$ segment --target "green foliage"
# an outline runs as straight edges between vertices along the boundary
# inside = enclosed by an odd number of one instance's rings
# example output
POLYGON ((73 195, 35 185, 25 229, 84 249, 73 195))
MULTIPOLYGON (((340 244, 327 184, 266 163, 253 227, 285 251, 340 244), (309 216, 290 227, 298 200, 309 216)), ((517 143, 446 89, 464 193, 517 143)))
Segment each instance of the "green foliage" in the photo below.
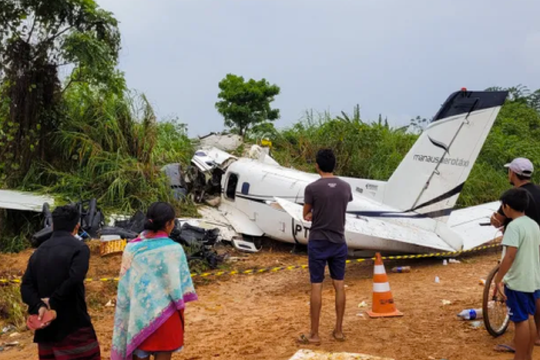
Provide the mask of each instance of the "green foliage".
POLYGON ((37 190, 61 195, 65 200, 74 201, 96 197, 101 207, 111 210, 118 210, 132 213, 136 210, 145 208, 153 201, 168 201, 182 208, 182 214, 194 215, 195 210, 193 205, 176 203, 166 178, 160 171, 160 167, 170 162, 178 162, 186 164, 193 151, 184 126, 174 121, 158 123, 148 102, 144 96, 108 94, 104 94, 87 85, 73 86, 65 95, 67 118, 59 130, 52 138, 52 144, 58 152, 54 162, 34 164, 22 183, 26 190, 37 190))
POLYGON ((322 147, 328 147, 333 149, 338 160, 336 171, 339 175, 387 180, 417 138, 415 134, 408 134, 402 129, 391 128, 387 123, 382 122, 366 123, 362 121, 357 106, 352 117, 344 113, 342 117, 332 118, 328 113, 315 115, 311 112, 306 114, 306 119, 281 132, 279 136, 274 139, 274 150, 273 155, 283 166, 294 166, 305 171, 315 171, 314 159, 317 151, 322 147))
POLYGON ((99 8, 94 0, 0 0, 0 95, 5 99, 0 109, 0 175, 8 185, 18 184, 21 178, 29 169, 34 161, 45 161, 55 157, 47 141, 59 127, 64 119, 61 107, 63 91, 73 83, 80 82, 106 87, 108 91, 122 92, 125 87, 123 77, 115 68, 120 47, 120 36, 117 22, 111 14, 99 8), (68 66, 75 68, 63 90, 58 75, 59 67, 68 66))
POLYGON ((156 164, 160 166, 166 164, 179 162, 185 165, 189 164, 194 154, 194 146, 193 141, 188 138, 186 124, 180 123, 176 119, 165 121, 158 122, 157 135, 157 141, 154 147, 152 155, 156 164))
POLYGON ((21 300, 20 287, 16 286, 0 286, 0 319, 4 321, 4 325, 10 324, 16 327, 20 331, 24 331, 26 327, 26 308, 21 300))
MULTIPOLYGON (((122 72, 116 69, 120 40, 117 21, 110 13, 99 8, 94 0, 51 0, 46 2, 35 0, 0 0, 0 186, 42 192, 55 195, 57 203, 95 198, 106 213, 144 211, 149 204, 155 201, 168 201, 181 211, 181 216, 198 216, 195 206, 188 201, 182 202, 175 201, 168 180, 160 170, 163 165, 172 162, 188 163, 194 151, 184 125, 175 120, 158 123, 147 98, 128 92, 122 72), (73 69, 62 86, 58 74, 59 67, 67 66, 73 69)), ((22 223, 9 212, 4 212, 1 218, 0 251, 18 251, 28 246, 28 237, 40 228, 39 218, 25 219, 22 223)))
POLYGON ((219 84, 220 92, 218 96, 222 100, 215 103, 216 108, 224 118, 226 127, 231 128, 241 136, 245 136, 246 132, 253 126, 269 121, 274 121, 279 118, 279 110, 270 108, 270 103, 274 101, 274 97, 280 93, 280 88, 276 85, 271 85, 264 79, 257 81, 251 79, 245 83, 244 77, 228 74, 219 84))
POLYGON ((9 253, 15 253, 24 250, 30 245, 29 240, 30 236, 42 228, 42 220, 40 216, 34 212, 30 212, 14 210, 6 210, 0 209, 0 228, 2 231, 0 234, 0 252, 9 253))

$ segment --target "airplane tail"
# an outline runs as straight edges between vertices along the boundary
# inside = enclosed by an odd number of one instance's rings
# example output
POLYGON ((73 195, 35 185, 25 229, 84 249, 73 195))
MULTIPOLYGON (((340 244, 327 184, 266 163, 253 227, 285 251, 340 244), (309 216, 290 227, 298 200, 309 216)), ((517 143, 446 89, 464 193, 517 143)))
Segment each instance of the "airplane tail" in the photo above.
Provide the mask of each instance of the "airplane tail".
POLYGON ((447 221, 483 145, 498 114, 508 94, 506 91, 493 92, 481 91, 468 91, 464 89, 450 95, 444 104, 410 150, 388 181, 385 187, 383 203, 403 211, 414 211, 443 223, 447 221))

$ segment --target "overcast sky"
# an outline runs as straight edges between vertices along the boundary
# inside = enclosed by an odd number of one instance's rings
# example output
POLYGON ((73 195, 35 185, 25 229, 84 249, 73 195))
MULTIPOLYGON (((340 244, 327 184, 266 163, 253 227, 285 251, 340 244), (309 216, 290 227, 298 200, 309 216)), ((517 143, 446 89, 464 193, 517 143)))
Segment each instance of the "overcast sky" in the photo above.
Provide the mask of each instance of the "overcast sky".
POLYGON ((281 110, 281 117, 276 123, 277 128, 288 126, 300 119, 308 108, 337 114, 342 110, 351 113, 355 104, 360 104, 362 117, 367 120, 375 120, 380 112, 393 125, 403 125, 417 115, 431 117, 450 93, 463 87, 470 89, 483 89, 489 86, 510 86, 522 84, 532 89, 540 88, 540 0, 455 0, 449 1, 413 0, 97 0, 102 7, 113 12, 120 23, 123 47, 120 58, 120 68, 125 72, 129 87, 145 93, 154 106, 159 118, 176 116, 188 125, 190 136, 224 130, 223 119, 214 107, 219 90, 218 83, 228 72, 254 79, 264 78, 282 88, 273 105, 281 110))

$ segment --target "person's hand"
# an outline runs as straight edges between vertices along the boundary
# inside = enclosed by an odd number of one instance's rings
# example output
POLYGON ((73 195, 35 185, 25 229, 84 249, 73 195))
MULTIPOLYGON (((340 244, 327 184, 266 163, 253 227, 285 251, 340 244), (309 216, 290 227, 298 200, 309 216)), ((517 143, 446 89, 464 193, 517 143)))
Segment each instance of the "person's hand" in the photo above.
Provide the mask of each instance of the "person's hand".
POLYGON ((503 218, 500 214, 496 213, 493 213, 490 219, 490 221, 491 225, 497 228, 499 228, 503 226, 503 218))
POLYGON ((311 222, 312 220, 312 214, 310 211, 304 218, 305 220, 311 222))
POLYGON ((42 321, 43 318, 45 314, 48 310, 48 308, 44 306, 43 306, 39 308, 38 313, 38 320, 41 321, 42 321))
POLYGON ((41 328, 42 329, 48 327, 51 323, 53 321, 57 318, 57 314, 55 310, 50 310, 45 307, 45 306, 41 306, 38 312, 38 320, 41 321, 42 321, 44 317, 47 313, 50 315, 51 315, 51 319, 49 321, 42 323, 41 328))
POLYGON ((504 281, 503 283, 502 281, 497 284, 496 289, 494 295, 495 297, 497 293, 497 292, 501 295, 502 299, 502 300, 506 301, 507 300, 504 289, 504 281))

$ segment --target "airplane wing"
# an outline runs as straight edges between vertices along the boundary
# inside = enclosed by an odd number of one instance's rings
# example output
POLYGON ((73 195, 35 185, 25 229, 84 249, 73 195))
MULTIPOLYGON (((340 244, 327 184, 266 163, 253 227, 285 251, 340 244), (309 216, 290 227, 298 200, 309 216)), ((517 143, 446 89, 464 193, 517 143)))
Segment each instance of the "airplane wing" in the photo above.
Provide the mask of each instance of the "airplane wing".
MULTIPOLYGON (((347 241, 350 245, 367 250, 392 250, 393 247, 400 248, 399 246, 392 246, 395 242, 412 245, 417 247, 426 248, 442 251, 456 251, 434 233, 422 229, 410 227, 406 225, 399 225, 375 218, 362 216, 358 217, 348 214, 346 220, 346 225, 345 229, 347 241)), ((296 221, 309 229, 310 223, 303 220, 302 211, 302 206, 287 200, 275 197, 276 202, 296 221)))
POLYGON ((30 193, 17 191, 7 190, 0 190, 0 208, 5 209, 26 211, 41 212, 44 203, 49 203, 52 207, 54 203, 54 199, 50 197, 38 195, 30 193))
POLYGON ((453 211, 448 221, 448 226, 457 233, 464 239, 464 250, 468 250, 486 243, 493 240, 503 234, 491 225, 487 226, 482 226, 481 224, 489 223, 491 215, 498 210, 501 202, 495 201, 496 202, 487 203, 453 211))

